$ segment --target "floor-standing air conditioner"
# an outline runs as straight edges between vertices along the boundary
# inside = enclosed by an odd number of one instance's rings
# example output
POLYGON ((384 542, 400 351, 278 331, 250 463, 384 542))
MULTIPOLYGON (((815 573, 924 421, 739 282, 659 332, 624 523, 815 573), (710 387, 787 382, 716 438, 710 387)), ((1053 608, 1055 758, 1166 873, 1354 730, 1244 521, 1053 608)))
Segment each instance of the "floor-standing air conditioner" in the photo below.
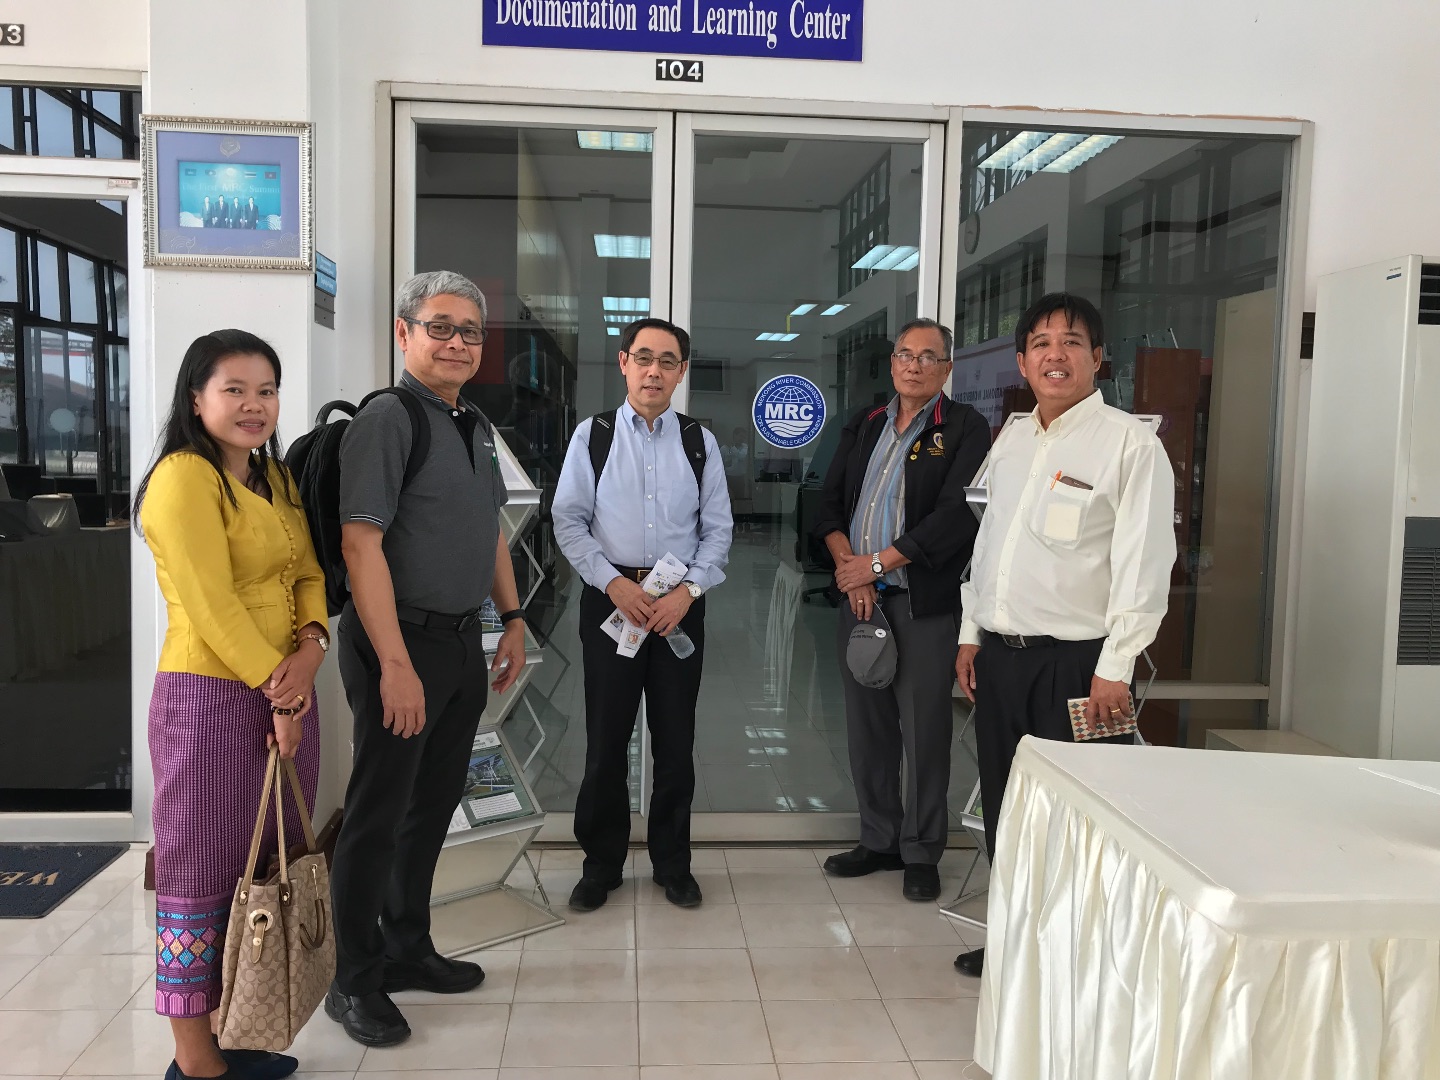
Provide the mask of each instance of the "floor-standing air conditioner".
POLYGON ((1301 533, 1292 727, 1352 756, 1440 760, 1440 260, 1413 255, 1322 277, 1318 289, 1301 533))

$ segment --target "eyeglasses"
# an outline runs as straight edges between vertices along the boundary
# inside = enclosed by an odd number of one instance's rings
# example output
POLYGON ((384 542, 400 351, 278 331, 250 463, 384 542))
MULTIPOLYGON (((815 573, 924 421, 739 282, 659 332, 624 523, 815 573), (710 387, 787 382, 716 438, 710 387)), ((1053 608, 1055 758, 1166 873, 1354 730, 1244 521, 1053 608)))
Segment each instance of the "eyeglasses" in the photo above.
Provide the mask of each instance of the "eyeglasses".
POLYGON ((918 363, 922 370, 932 370, 937 364, 948 362, 948 358, 933 353, 928 351, 916 354, 906 350, 902 350, 893 353, 892 358, 904 366, 908 366, 912 363, 918 363))
POLYGON ((631 352, 626 353, 636 365, 643 369, 647 369, 658 362, 660 368, 665 371, 673 371, 679 368, 684 361, 670 353, 664 353, 657 356, 647 351, 631 352))
POLYGON ((436 320, 426 321, 401 316, 405 322, 424 327, 429 337, 435 340, 444 341, 450 340, 458 332, 463 342, 468 345, 482 345, 488 337, 488 332, 485 328, 469 326, 458 327, 450 323, 436 320))

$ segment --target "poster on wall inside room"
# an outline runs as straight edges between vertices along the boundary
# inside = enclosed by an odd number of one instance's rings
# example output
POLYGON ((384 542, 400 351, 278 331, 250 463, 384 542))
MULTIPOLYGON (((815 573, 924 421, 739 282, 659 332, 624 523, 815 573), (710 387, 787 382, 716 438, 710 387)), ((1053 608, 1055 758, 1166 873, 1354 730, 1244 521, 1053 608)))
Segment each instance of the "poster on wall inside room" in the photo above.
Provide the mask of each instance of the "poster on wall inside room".
POLYGON ((171 267, 300 270, 313 270, 311 149, 312 127, 307 123, 231 121, 146 115, 142 119, 142 155, 145 178, 145 265, 171 267))

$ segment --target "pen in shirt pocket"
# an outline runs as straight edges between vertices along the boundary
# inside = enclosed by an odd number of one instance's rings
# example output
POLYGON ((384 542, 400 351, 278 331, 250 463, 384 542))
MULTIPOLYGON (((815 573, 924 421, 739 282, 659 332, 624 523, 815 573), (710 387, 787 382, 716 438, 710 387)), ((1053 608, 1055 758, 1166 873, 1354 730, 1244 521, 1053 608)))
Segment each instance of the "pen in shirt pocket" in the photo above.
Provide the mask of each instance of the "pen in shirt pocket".
POLYGON ((1093 490, 1093 485, 1069 476, 1064 475, 1062 471, 1057 470, 1049 485, 1052 490, 1057 483, 1081 490, 1093 490))

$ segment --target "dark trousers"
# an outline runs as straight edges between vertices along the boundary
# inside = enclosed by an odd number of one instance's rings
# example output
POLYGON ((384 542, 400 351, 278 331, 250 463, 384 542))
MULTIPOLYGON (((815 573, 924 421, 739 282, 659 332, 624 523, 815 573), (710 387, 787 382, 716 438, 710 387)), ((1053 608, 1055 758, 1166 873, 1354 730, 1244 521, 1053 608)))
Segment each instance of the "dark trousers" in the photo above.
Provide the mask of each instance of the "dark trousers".
POLYGON ((424 687, 426 720, 421 732, 405 740, 383 726, 379 661, 352 604, 347 604, 338 625, 339 666, 354 721, 353 767, 345 798, 343 822, 330 871, 337 952, 336 984, 344 994, 360 995, 380 990, 385 959, 418 959, 435 952, 430 936, 430 896, 436 863, 451 819, 464 791, 473 742, 487 698, 490 675, 479 626, 463 633, 400 623, 411 661, 424 687))
POLYGON ((649 634, 634 658, 617 655, 615 642, 600 627, 616 606, 603 592, 586 585, 580 604, 580 634, 583 654, 587 744, 585 773, 575 807, 574 833, 585 852, 583 875, 612 880, 621 874, 627 856, 631 822, 628 748, 643 693, 646 704, 654 768, 653 788, 648 813, 648 850, 656 876, 688 872, 690 867, 690 820, 695 784, 693 753, 696 705, 700 687, 704 646, 704 597, 694 603, 680 625, 696 645, 693 655, 680 660, 661 636, 649 634))
POLYGON ((957 622, 953 613, 912 618, 908 593, 882 598, 882 609, 894 635, 899 658, 894 681, 883 689, 860 686, 851 675, 846 659, 849 634, 858 623, 847 602, 842 602, 838 637, 841 677, 845 701, 849 756, 861 822, 860 843, 868 849, 885 854, 899 853, 906 863, 938 864, 948 842, 948 794, 953 718, 952 694, 957 647, 957 622), (901 765, 906 772, 902 798, 901 765))
MULTIPOLYGON (((1007 646, 998 636, 987 634, 975 661, 975 721, 987 854, 993 861, 997 827, 1012 761, 1019 743, 1025 735, 1061 742, 1075 742, 1067 704, 1069 698, 1087 698, 1105 639, 1060 642, 1021 649, 1007 646)), ((1134 744, 1133 734, 1091 740, 1097 743, 1134 744)))

